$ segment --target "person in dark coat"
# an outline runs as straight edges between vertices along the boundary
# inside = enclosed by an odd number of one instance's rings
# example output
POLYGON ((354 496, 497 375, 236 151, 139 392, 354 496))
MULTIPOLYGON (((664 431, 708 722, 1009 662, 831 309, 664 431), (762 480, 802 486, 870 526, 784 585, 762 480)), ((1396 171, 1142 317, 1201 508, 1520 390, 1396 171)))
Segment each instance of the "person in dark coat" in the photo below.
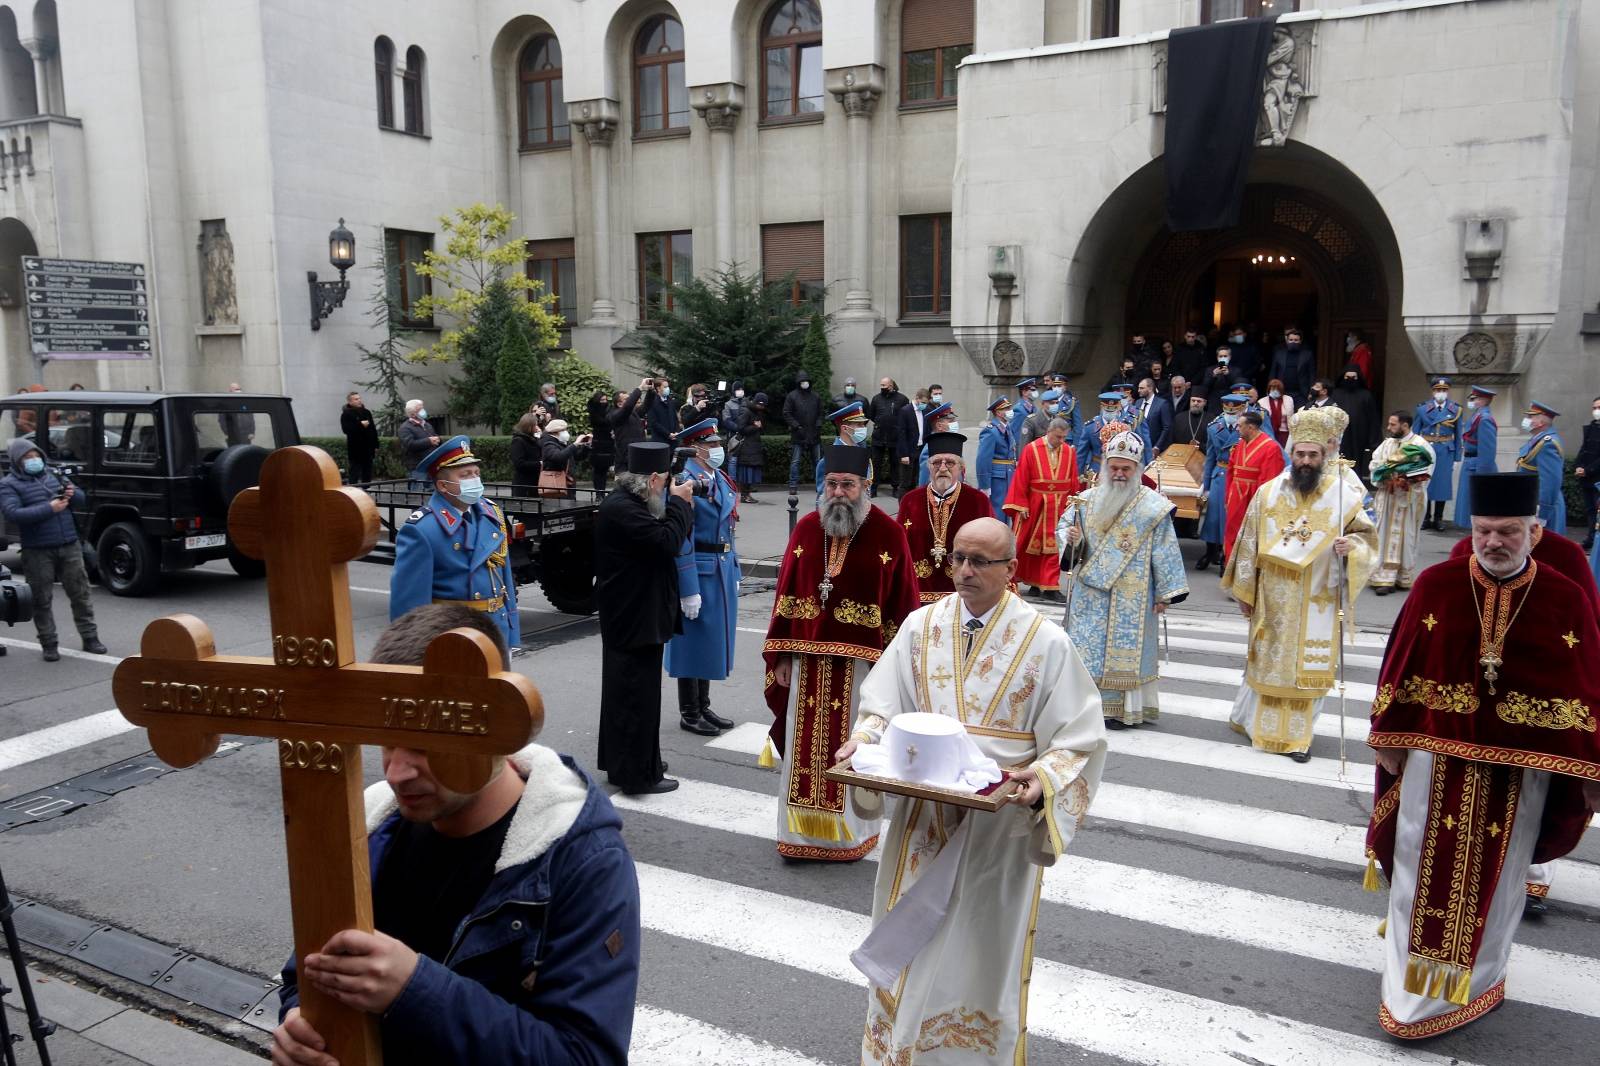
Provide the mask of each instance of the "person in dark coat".
POLYGON ((1175 346, 1172 357, 1168 360, 1166 370, 1169 376, 1182 376, 1193 384, 1201 384, 1202 376, 1213 361, 1212 355, 1208 351, 1206 339, 1193 329, 1185 330, 1184 341, 1175 346))
POLYGON ((607 417, 613 402, 619 407, 626 395, 617 393, 614 402, 606 390, 597 390, 588 400, 586 406, 591 433, 590 456, 594 491, 601 492, 606 490, 615 452, 611 425, 607 417))
POLYGON ((1274 350, 1270 376, 1284 382, 1284 392, 1295 399, 1297 407, 1304 407, 1316 375, 1316 354, 1312 349, 1303 345, 1301 331, 1291 326, 1284 332, 1284 344, 1274 350))
POLYGON ((1366 384, 1358 368, 1352 365, 1346 367, 1341 380, 1332 390, 1331 402, 1345 411, 1349 417, 1349 423, 1341 439, 1340 450, 1342 456, 1353 463, 1356 474, 1364 481, 1368 480, 1371 455, 1378 443, 1384 430, 1376 399, 1366 384))
POLYGON ((1175 445, 1196 445, 1204 449, 1207 442, 1207 430, 1212 417, 1207 410, 1207 397, 1205 391, 1197 386, 1187 390, 1184 407, 1174 413, 1173 420, 1163 449, 1175 445))
POLYGON ((871 440, 877 483, 873 486, 874 492, 885 486, 890 494, 896 491, 896 449, 898 437, 897 418, 898 412, 909 403, 892 378, 885 377, 880 380, 878 393, 871 398, 867 405, 867 414, 873 425, 871 440))
POLYGON ((340 418, 341 429, 346 437, 348 465, 348 484, 365 484, 373 481, 373 463, 379 444, 379 434, 373 414, 366 408, 359 391, 352 391, 347 396, 347 401, 340 418))
POLYGON ((822 414, 822 399, 814 390, 809 373, 803 370, 797 375, 796 387, 787 394, 781 413, 790 427, 791 439, 791 459, 788 482, 788 489, 791 494, 797 491, 799 475, 802 470, 809 472, 820 459, 820 422, 822 414))
POLYGON ((896 457, 899 487, 902 495, 917 485, 920 460, 927 430, 923 413, 930 407, 930 393, 927 388, 915 390, 913 401, 901 408, 896 417, 897 433, 896 457))
POLYGON ((601 706, 597 766, 627 794, 664 793, 678 788, 677 780, 666 778, 660 752, 661 679, 665 643, 682 629, 676 557, 694 523, 691 483, 673 484, 670 474, 672 447, 666 443, 651 441, 631 444, 626 455, 626 471, 617 474, 617 486, 600 504, 595 527, 595 592, 602 638, 601 706))
POLYGON ((557 387, 552 383, 546 382, 540 386, 540 395, 536 403, 544 409, 546 422, 554 419, 563 417, 558 399, 557 387))
POLYGON ((758 391, 741 414, 736 439, 735 454, 738 464, 738 476, 741 493, 741 502, 755 503, 752 493, 763 477, 764 458, 762 438, 768 416, 768 396, 758 391))
POLYGON ((1586 535, 1582 546, 1585 551, 1592 550, 1595 538, 1594 514, 1600 503, 1600 494, 1597 490, 1595 483, 1600 474, 1600 397, 1596 397, 1592 403, 1590 420, 1584 425, 1581 445, 1575 458, 1575 475, 1583 492, 1586 535))
POLYGON ((1235 326, 1229 332, 1224 342, 1230 349, 1232 374, 1235 380, 1241 379, 1253 384, 1259 385, 1265 369, 1262 365, 1262 351, 1260 345, 1252 339, 1244 328, 1235 326))
POLYGON ((679 429, 678 409, 671 401, 671 388, 666 378, 653 379, 653 385, 641 399, 639 410, 645 425, 648 440, 671 444, 679 429))
MULTIPOLYGON (((544 426, 540 439, 543 472, 558 472, 567 474, 569 486, 573 483, 575 464, 588 456, 591 437, 585 433, 573 439, 568 423, 563 419, 553 419, 544 426)), ((569 487, 567 494, 568 499, 575 498, 575 492, 569 487)))
POLYGON ((10 472, 0 479, 0 515, 18 530, 24 574, 35 604, 33 618, 44 661, 59 662, 58 635, 52 610, 53 586, 58 580, 68 598, 74 623, 82 640, 84 651, 105 655, 106 647, 100 642, 83 554, 70 504, 77 491, 76 485, 51 472, 33 441, 19 436, 7 444, 10 472))
POLYGON ((420 399, 408 400, 405 406, 406 421, 401 424, 397 432, 402 452, 402 457, 407 469, 413 469, 442 441, 428 420, 425 406, 420 399))
POLYGON ((519 497, 530 497, 535 495, 540 475, 543 469, 543 450, 539 419, 533 412, 522 415, 513 431, 510 447, 510 457, 513 473, 514 494, 519 497))
POLYGON ((645 429, 643 419, 643 404, 653 402, 654 395, 650 378, 641 380, 641 385, 630 393, 617 393, 617 403, 607 412, 606 419, 612 433, 615 460, 619 474, 625 468, 628 449, 631 444, 645 439, 645 429))

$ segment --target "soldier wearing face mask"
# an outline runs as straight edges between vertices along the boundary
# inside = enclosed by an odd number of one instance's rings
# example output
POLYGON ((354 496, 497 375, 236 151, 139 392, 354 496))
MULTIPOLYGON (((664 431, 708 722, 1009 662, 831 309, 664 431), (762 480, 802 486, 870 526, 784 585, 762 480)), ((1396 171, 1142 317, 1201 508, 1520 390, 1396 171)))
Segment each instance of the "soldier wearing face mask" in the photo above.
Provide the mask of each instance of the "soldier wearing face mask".
POLYGON ((1533 401, 1521 422, 1521 428, 1531 436, 1519 451, 1516 469, 1537 474, 1539 479, 1538 517, 1548 531, 1565 535, 1567 523, 1563 489, 1564 467, 1562 440, 1552 426, 1559 413, 1545 403, 1533 401))
POLYGON ((1414 431, 1432 447, 1436 457, 1436 469, 1427 491, 1428 509, 1421 529, 1443 530, 1445 525, 1443 516, 1445 505, 1452 495, 1454 466, 1460 451, 1460 437, 1463 426, 1461 406, 1450 398, 1450 381, 1440 376, 1432 382, 1433 390, 1432 401, 1417 405, 1414 416, 1414 431))
POLYGON ((484 499, 479 460, 472 452, 470 439, 462 434, 445 441, 424 457, 412 474, 414 480, 433 483, 434 492, 426 504, 412 513, 396 535, 394 564, 391 580, 390 620, 395 621, 414 607, 429 603, 452 603, 485 613, 498 625, 514 655, 521 645, 514 579, 508 562, 509 536, 502 512, 496 504, 484 499))
MULTIPOLYGON (((873 485, 873 472, 870 457, 870 443, 871 424, 866 416, 864 406, 860 401, 853 401, 843 405, 828 416, 828 420, 834 423, 838 432, 832 446, 852 446, 867 449, 869 454, 866 482, 868 486, 873 485)), ((818 504, 823 500, 825 470, 827 459, 825 455, 815 466, 815 479, 818 504)))

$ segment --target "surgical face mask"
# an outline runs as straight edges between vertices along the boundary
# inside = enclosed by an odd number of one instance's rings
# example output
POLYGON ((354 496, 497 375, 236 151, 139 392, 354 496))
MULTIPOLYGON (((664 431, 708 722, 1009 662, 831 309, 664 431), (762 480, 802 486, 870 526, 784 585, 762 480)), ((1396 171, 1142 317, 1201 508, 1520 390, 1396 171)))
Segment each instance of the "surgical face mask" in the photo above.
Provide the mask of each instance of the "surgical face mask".
MULTIPOLYGON (((809 390, 811 386, 810 381, 804 381, 799 383, 799 387, 803 390, 809 390)), ((736 396, 742 397, 743 393, 741 389, 735 392, 736 396)))
POLYGON ((1344 377, 1343 381, 1346 386, 1354 387, 1357 383, 1358 379, 1354 376, 1344 377))
POLYGON ((1450 394, 1446 391, 1435 391, 1433 394, 1435 401, 1442 404, 1448 400, 1450 394))
POLYGON ((949 421, 945 427, 945 431, 952 432, 959 431, 961 427, 959 421, 949 421))
POLYGON ((1224 413, 1222 416, 1225 424, 1229 426, 1233 426, 1237 424, 1240 416, 1238 414, 1224 413))
POLYGON ((1218 356, 1218 363, 1224 366, 1228 364, 1230 360, 1230 356, 1226 355, 1218 356))
POLYGON ((1591 417, 1593 421, 1600 422, 1600 408, 1594 408, 1591 417))
POLYGON ((481 478, 477 477, 463 478, 457 485, 457 494, 463 505, 470 507, 481 499, 484 493, 481 478))
POLYGON ((571 439, 571 435, 569 431, 563 430, 558 433, 558 438, 562 444, 568 443, 571 439))
POLYGON ((24 473, 35 476, 43 473, 45 468, 45 463, 43 459, 39 457, 29 457, 22 461, 21 466, 24 473))
POLYGON ((866 427, 858 427, 850 431, 852 440, 857 444, 861 444, 867 439, 868 431, 866 427))
POLYGON ((915 401, 915 408, 920 412, 925 410, 928 405, 925 401, 915 401))
POLYGON ((424 420, 428 417, 428 413, 424 407, 417 410, 415 417, 420 420, 424 420))
POLYGON ((545 396, 545 401, 552 404, 557 402, 557 396, 554 392, 545 396))
POLYGON ((669 386, 663 386, 660 391, 660 396, 663 398, 669 398, 671 395, 671 390, 669 386))
POLYGON ((844 391, 845 395, 852 396, 855 394, 856 390, 855 386, 851 385, 847 385, 844 391))
POLYGON ((1046 413, 1053 415, 1058 413, 1060 409, 1060 403, 1052 403, 1046 404, 1046 413))
POLYGON ((707 461, 712 468, 721 468, 725 460, 725 449, 721 447, 715 447, 708 450, 707 461))
POLYGON ((1232 342, 1236 344, 1244 342, 1244 334, 1240 333, 1235 333, 1230 338, 1232 342))
POLYGON ((931 401, 937 404, 943 401, 943 392, 935 392, 930 394, 931 401))
POLYGON ((1115 418, 1121 411, 1120 405, 1103 406, 1101 408, 1101 416, 1108 420, 1115 418))
POLYGON ((1276 389, 1270 391, 1268 396, 1272 399, 1277 399, 1281 398, 1281 391, 1276 389))
POLYGON ((1529 432, 1532 430, 1533 426, 1532 420, 1527 417, 1521 418, 1520 425, 1521 429, 1525 432, 1529 432))
POLYGON ((1030 389, 1024 394, 1026 399, 1031 402, 1038 400, 1038 391, 1034 389, 1030 389))
MULTIPOLYGON (((738 389, 734 391, 734 398, 743 398, 746 392, 742 389, 738 389)), ((802 387, 809 387, 809 383, 808 383, 802 387)))

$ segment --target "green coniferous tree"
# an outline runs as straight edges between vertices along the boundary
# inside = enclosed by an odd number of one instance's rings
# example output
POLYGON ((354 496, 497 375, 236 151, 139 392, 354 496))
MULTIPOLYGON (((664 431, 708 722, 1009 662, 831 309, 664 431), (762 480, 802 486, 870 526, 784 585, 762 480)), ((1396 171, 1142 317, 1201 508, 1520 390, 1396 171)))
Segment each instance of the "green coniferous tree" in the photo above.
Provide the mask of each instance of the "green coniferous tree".
POLYGON ((374 415, 381 435, 392 436, 404 419, 407 385, 422 378, 406 369, 411 364, 407 354, 414 333, 402 324, 403 317, 392 296, 391 276, 398 268, 398 264, 386 264, 381 244, 372 259, 375 266, 376 281, 369 296, 366 315, 381 337, 375 345, 356 345, 360 361, 371 377, 357 383, 372 394, 374 415))
POLYGON ((544 361, 530 344, 525 329, 507 329, 505 333, 495 373, 499 401, 498 424, 500 433, 509 434, 519 420, 536 400, 545 369, 544 361))

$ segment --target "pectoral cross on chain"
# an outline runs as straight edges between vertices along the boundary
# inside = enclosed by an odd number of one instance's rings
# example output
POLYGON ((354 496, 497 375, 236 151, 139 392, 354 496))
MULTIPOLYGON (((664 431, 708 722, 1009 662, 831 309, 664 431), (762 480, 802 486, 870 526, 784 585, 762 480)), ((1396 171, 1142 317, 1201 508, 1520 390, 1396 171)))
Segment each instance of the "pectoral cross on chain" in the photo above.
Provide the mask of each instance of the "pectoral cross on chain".
POLYGON ((1484 678, 1489 684, 1489 692, 1492 696, 1497 693, 1495 682, 1499 679, 1498 667, 1504 665, 1504 661, 1497 655, 1496 651, 1492 650, 1479 659, 1480 665, 1484 667, 1484 678))
POLYGON ((825 575, 818 588, 821 603, 825 605, 834 586, 829 577, 825 575))

